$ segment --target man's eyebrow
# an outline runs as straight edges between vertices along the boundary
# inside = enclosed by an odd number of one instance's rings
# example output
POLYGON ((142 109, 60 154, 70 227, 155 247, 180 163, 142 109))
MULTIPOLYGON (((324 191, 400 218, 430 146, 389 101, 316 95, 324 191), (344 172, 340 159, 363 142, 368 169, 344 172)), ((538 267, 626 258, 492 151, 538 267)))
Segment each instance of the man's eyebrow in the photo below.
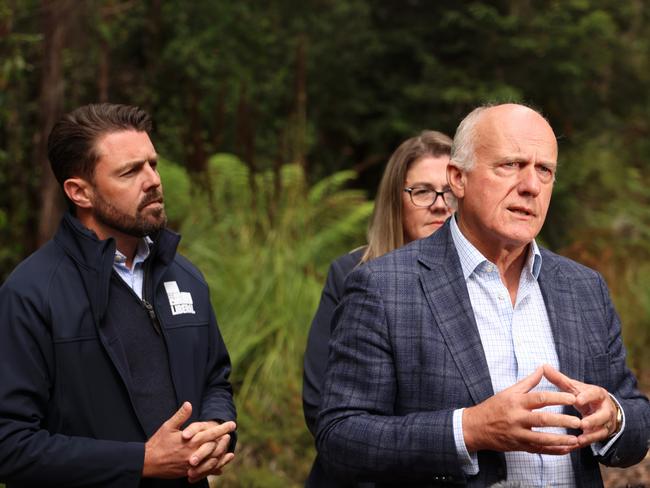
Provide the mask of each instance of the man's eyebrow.
POLYGON ((114 171, 119 174, 124 172, 138 167, 143 165, 148 162, 153 162, 157 163, 158 159, 157 155, 144 159, 139 159, 128 161, 123 163, 114 171))
MULTIPOLYGON (((495 163, 500 164, 509 162, 514 163, 530 163, 531 161, 525 157, 519 156, 504 156, 497 159, 495 163)), ((540 164, 548 166, 557 166, 557 160, 543 160, 539 159, 535 161, 535 164, 540 164)))
POLYGON ((506 156, 508 155, 500 157, 494 161, 498 164, 505 163, 525 163, 530 161, 526 158, 522 156, 506 156))

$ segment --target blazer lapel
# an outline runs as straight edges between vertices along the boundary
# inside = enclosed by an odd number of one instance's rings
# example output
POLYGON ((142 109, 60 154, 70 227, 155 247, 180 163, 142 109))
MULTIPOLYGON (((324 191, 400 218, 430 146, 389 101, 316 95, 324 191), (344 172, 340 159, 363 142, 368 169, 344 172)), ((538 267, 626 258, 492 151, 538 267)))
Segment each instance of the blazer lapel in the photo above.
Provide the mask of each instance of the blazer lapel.
POLYGON ((542 266, 539 277, 539 284, 544 300, 555 343, 560 369, 563 373, 573 379, 580 381, 584 379, 582 341, 582 330, 579 319, 578 300, 568 277, 560 271, 554 256, 547 252, 543 252, 542 266))
POLYGON ((460 264, 447 223, 444 227, 430 237, 422 241, 419 263, 423 265, 420 272, 420 279, 425 297, 433 315, 435 324, 440 330, 474 402, 480 403, 494 394, 486 359, 460 264))

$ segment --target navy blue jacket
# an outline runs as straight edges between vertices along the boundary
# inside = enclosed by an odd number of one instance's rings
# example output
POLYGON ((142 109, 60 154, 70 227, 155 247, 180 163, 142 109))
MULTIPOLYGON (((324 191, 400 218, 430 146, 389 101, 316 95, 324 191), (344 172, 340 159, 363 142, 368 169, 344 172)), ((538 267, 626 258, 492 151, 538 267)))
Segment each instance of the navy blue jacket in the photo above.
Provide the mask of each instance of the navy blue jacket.
POLYGON ((316 422, 321 401, 321 390, 324 379, 328 356, 328 344, 331 334, 332 318, 343 294, 345 278, 360 262, 366 248, 362 247, 354 250, 338 258, 331 263, 318 308, 311 324, 304 359, 303 388, 302 395, 304 416, 310 432, 315 436, 316 432, 316 422))
MULTIPOLYGON (((343 294, 345 278, 360 262, 367 247, 363 247, 354 250, 338 258, 331 263, 326 281, 317 311, 311 323, 304 359, 303 387, 302 394, 304 416, 307 425, 314 438, 316 434, 316 423, 321 403, 321 392, 328 360, 329 342, 334 312, 341 300, 343 294)), ((305 488, 339 488, 361 486, 353 482, 346 482, 335 478, 324 469, 318 456, 313 465, 305 484, 305 488)))
MULTIPOLYGON (((117 334, 104 320, 109 301, 109 286, 115 250, 114 239, 101 241, 75 218, 67 213, 53 239, 19 265, 0 289, 0 446, 0 480, 11 486, 70 486, 137 487, 140 482, 146 437, 130 397, 132 383, 123 346, 117 334)), ((234 420, 236 414, 229 382, 230 360, 217 326, 206 283, 196 268, 175 251, 181 237, 164 229, 156 238, 150 254, 153 302, 167 346, 171 375, 178 403, 189 400, 193 406, 191 422, 199 420, 234 420), (163 282, 175 281, 180 291, 192 293, 194 313, 173 314, 163 282)), ((187 480, 179 480, 171 486, 184 486, 187 480)))

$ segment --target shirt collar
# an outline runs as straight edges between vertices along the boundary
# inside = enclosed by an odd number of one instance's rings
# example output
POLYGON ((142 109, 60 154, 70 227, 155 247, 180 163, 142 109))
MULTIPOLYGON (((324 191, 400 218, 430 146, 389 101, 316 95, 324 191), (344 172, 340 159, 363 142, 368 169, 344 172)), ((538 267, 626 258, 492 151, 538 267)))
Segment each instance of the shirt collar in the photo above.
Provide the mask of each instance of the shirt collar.
MULTIPOLYGON (((478 266, 485 262, 489 262, 467 239, 460 230, 456 221, 457 216, 455 213, 450 224, 452 238, 459 256, 463 273, 465 280, 475 271, 478 266)), ((542 257, 538 246, 534 239, 529 247, 527 259, 524 267, 531 273, 535 280, 537 280, 540 272, 542 261, 542 257)))
MULTIPOLYGON (((133 260, 133 269, 137 265, 145 261, 150 253, 150 245, 154 243, 149 236, 144 236, 138 243, 135 256, 133 260)), ((115 252, 114 261, 115 264, 120 264, 126 266, 126 256, 118 250, 116 248, 115 252)))

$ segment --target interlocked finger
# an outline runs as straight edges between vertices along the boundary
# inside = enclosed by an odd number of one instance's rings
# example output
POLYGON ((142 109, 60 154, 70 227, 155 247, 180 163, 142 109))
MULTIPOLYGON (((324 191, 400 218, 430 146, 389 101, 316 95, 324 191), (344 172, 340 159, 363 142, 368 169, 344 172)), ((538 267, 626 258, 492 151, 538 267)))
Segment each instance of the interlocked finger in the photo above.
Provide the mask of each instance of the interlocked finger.
POLYGON ((529 427, 557 427, 569 429, 579 429, 582 424, 581 419, 575 416, 550 412, 542 410, 535 410, 530 413, 529 418, 529 427))

